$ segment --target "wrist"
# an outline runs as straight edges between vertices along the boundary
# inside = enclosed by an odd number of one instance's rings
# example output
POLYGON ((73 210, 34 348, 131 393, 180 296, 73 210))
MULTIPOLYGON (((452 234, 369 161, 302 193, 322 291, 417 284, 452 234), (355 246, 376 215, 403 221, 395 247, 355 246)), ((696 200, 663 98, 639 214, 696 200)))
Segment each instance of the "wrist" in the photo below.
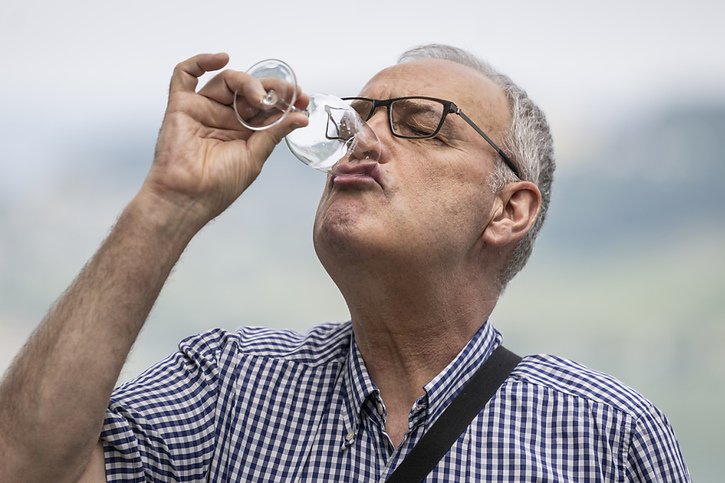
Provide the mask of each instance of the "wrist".
POLYGON ((147 189, 142 188, 125 209, 122 218, 126 218, 128 222, 152 236, 161 238, 172 246, 178 244, 183 248, 201 229, 209 221, 200 212, 199 207, 194 202, 182 203, 172 201, 147 189))

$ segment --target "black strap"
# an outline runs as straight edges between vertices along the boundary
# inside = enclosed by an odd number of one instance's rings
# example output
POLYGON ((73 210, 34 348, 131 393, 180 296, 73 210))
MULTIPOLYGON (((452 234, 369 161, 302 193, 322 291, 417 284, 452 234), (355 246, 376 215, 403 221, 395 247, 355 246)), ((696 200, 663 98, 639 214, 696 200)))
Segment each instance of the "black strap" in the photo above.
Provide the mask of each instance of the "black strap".
POLYGON ((498 346, 487 360, 471 377, 460 392, 429 430, 423 436, 409 454, 386 481, 386 483, 409 483, 422 481, 437 464, 484 406, 520 361, 520 357, 502 346, 498 346))

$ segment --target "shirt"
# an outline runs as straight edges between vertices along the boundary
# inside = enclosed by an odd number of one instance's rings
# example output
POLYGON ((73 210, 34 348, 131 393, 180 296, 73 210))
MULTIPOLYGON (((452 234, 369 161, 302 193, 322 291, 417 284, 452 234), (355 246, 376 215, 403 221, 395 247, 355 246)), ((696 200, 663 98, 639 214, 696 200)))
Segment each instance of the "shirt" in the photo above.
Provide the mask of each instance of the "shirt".
MULTIPOLYGON (((382 482, 389 476, 457 394, 466 381, 501 342, 501 334, 487 321, 449 365, 424 387, 424 394, 409 411, 409 428, 403 443, 396 449, 384 431, 386 407, 369 375, 348 323, 319 325, 307 333, 251 327, 231 332, 216 329, 181 341, 177 352, 113 392, 101 435, 108 481, 382 482)), ((689 475, 671 427, 664 415, 645 398, 612 377, 553 355, 526 356, 424 481, 431 482, 526 481, 645 481, 672 482, 689 481, 689 475)))

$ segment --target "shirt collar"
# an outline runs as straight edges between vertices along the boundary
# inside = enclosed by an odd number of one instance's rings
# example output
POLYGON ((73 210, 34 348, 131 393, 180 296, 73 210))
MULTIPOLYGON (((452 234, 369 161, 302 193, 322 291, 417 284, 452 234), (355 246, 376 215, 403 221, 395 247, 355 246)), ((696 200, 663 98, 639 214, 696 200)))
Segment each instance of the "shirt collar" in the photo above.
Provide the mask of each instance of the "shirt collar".
POLYGON ((502 336, 492 325, 490 321, 486 321, 454 359, 440 373, 424 386, 425 396, 419 399, 418 405, 427 404, 428 417, 426 422, 428 426, 435 422, 441 414, 458 394, 467 381, 501 343, 502 336))
MULTIPOLYGON (((462 387, 501 342, 502 335, 487 320, 453 360, 440 373, 424 386, 425 395, 418 399, 410 417, 424 417, 427 426, 432 424, 460 391, 462 387)), ((371 396, 375 399, 374 404, 379 404, 379 392, 370 377, 353 335, 351 339, 349 355, 343 376, 346 395, 346 430, 357 431, 360 420, 361 410, 371 396)))
POLYGON ((369 397, 379 397, 379 391, 372 381, 370 377, 356 342, 354 335, 351 338, 350 349, 345 371, 343 377, 346 396, 346 429, 349 431, 357 431, 360 420, 361 409, 369 397))

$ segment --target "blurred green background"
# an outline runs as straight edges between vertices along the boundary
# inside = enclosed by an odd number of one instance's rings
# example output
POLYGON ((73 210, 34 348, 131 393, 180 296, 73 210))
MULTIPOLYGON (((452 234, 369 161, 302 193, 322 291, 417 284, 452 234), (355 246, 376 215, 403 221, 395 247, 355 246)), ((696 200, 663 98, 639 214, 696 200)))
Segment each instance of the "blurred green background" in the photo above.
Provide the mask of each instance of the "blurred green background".
MULTIPOLYGON (((714 2, 611 2, 585 5, 581 2, 511 3, 494 7, 468 1, 442 5, 422 2, 342 4, 315 0, 280 7, 284 13, 270 15, 269 6, 182 2, 148 5, 133 1, 117 8, 75 1, 61 5, 33 2, 0 6, 0 59, 5 67, 0 103, 0 373, 4 371, 40 319, 94 251, 146 175, 163 110, 169 75, 175 63, 199 51, 229 51, 235 68, 242 69, 263 58, 277 56, 291 62, 306 90, 354 95, 368 78, 408 47, 431 41, 451 43, 483 56, 523 85, 550 116, 559 162, 550 214, 528 267, 512 282, 492 317, 509 347, 520 353, 556 353, 617 376, 656 403, 672 421, 695 482, 722 481, 725 426, 725 256, 725 61, 719 51, 725 40, 720 24, 725 8, 714 2)), ((264 325, 304 330, 316 323, 348 318, 343 301, 317 261, 311 243, 311 224, 324 176, 301 165, 281 146, 273 154, 256 184, 194 240, 170 278, 121 376, 124 381, 170 352, 182 337, 216 326, 264 325)))

